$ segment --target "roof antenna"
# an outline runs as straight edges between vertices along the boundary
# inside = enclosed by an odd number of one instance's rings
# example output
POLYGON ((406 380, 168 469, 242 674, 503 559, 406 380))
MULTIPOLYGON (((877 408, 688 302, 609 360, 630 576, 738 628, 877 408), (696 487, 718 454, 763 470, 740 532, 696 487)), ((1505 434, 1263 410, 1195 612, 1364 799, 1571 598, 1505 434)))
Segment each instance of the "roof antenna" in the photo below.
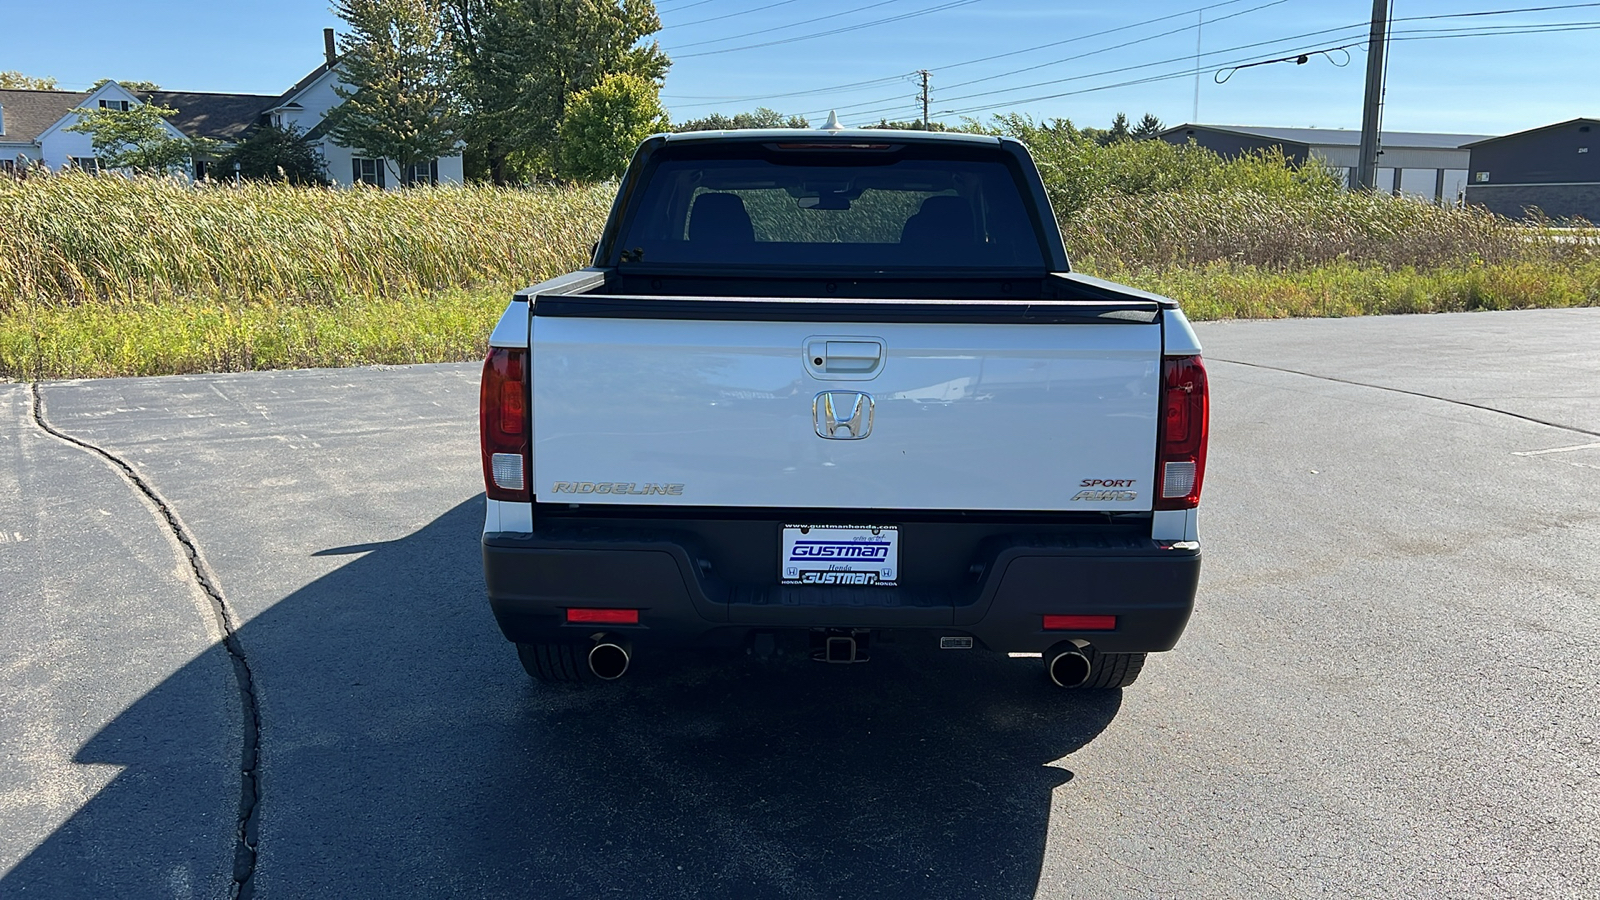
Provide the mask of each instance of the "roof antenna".
POLYGON ((820 130, 827 131, 833 131, 835 132, 845 130, 845 126, 840 121, 837 115, 836 111, 830 110, 828 121, 822 126, 820 130))

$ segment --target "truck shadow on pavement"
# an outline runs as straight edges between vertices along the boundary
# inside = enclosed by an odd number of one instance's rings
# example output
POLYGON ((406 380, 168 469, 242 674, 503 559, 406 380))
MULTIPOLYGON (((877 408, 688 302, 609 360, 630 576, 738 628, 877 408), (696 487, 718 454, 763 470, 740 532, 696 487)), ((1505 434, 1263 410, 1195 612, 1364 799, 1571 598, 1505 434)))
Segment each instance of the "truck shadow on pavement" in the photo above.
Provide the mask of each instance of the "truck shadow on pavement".
MULTIPOLYGON (((322 551, 355 558, 256 615, 238 634, 255 674, 263 724, 259 859, 250 885, 256 896, 817 897, 1032 897, 1037 892, 1054 790, 1073 776, 1054 762, 1092 741, 1118 713, 1120 691, 1075 694, 1047 687, 1038 660, 883 646, 866 665, 830 666, 792 658, 759 662, 738 656, 641 659, 624 681, 594 689, 559 689, 528 681, 483 599, 478 541, 482 500, 474 497, 400 541, 322 551)), ((211 866, 187 879, 203 895, 232 865, 214 850, 231 844, 199 810, 233 808, 238 797, 194 796, 207 780, 175 778, 161 748, 184 738, 171 732, 199 691, 216 691, 217 652, 207 652, 147 694, 81 749, 74 761, 125 766, 119 776, 0 881, 0 896, 174 896, 173 865, 211 866), (94 867, 109 847, 131 865, 94 867)), ((228 591, 228 560, 211 559, 228 591)))

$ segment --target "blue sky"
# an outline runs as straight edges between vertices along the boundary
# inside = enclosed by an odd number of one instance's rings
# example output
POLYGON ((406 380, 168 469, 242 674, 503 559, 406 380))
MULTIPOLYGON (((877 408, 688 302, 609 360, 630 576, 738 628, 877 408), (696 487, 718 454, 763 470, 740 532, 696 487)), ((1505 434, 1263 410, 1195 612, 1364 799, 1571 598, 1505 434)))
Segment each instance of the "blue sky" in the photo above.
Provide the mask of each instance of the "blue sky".
MULTIPOLYGON (((662 96, 674 120, 767 107, 820 120, 834 107, 847 124, 918 116, 916 69, 930 70, 935 120, 1015 111, 1103 127, 1120 110, 1135 118, 1150 111, 1172 125, 1194 118, 1196 26, 1201 17, 1199 122, 1357 129, 1360 122, 1369 0, 1233 0, 1155 0, 1141 3, 1031 2, 1024 0, 657 0, 665 29, 656 37, 674 61, 662 96), (1354 43, 1358 45, 1309 60, 1239 69, 1223 85, 1215 82, 1228 65, 1354 43)), ((1391 47, 1386 129, 1498 134, 1581 116, 1600 116, 1600 83, 1594 61, 1600 42, 1600 3, 1523 0, 1394 0, 1397 40, 1391 47), (1535 7, 1569 7, 1471 18, 1458 14, 1535 7), (1440 29, 1468 29, 1491 34, 1442 40, 1440 29)), ((68 16, 54 5, 0 1, 0 68, 56 78, 68 89, 82 89, 100 77, 152 80, 172 89, 278 93, 321 61, 321 28, 342 24, 320 0, 281 0, 269 5, 169 0, 148 16, 121 3, 77 0, 68 16)))

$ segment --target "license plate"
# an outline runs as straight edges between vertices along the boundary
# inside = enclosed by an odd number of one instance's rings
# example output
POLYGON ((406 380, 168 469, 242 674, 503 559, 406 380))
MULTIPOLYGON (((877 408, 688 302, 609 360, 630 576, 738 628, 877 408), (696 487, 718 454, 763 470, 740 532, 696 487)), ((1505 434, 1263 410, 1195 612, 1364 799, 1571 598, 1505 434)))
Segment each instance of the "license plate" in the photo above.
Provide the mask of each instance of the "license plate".
POLYGON ((780 575, 782 584, 829 586, 894 586, 898 576, 898 529, 894 526, 875 526, 791 525, 783 527, 780 575))

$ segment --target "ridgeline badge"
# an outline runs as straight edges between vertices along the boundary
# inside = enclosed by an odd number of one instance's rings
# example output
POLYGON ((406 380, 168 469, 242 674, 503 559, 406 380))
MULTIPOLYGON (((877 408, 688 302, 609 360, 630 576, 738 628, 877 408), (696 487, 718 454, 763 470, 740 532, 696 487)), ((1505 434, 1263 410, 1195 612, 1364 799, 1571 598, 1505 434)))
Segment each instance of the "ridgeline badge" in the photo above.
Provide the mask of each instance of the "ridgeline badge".
POLYGON ((1137 492, 1130 490, 1114 490, 1131 487, 1136 483, 1136 479, 1082 479, 1079 487, 1091 489, 1078 491, 1069 501, 1097 501, 1128 502, 1137 499, 1137 492))
POLYGON ((628 483, 554 482, 551 493, 618 495, 653 495, 682 496, 684 488, 684 484, 628 483))

